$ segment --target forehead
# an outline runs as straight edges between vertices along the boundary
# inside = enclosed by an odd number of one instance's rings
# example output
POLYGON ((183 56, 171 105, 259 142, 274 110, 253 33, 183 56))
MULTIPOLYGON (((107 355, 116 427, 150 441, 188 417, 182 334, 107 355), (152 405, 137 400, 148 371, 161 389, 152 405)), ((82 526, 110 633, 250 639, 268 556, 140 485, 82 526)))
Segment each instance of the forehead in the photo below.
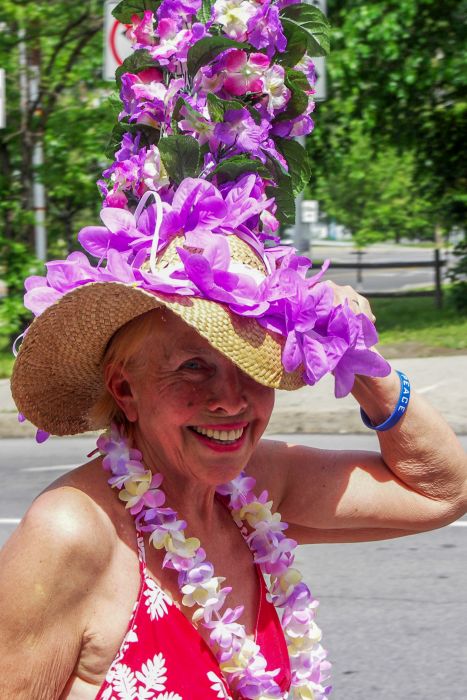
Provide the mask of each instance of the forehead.
POLYGON ((151 353, 155 352, 161 359, 169 359, 175 355, 181 354, 212 353, 217 355, 221 355, 218 351, 213 348, 208 341, 204 338, 194 329, 174 314, 165 310, 159 317, 150 341, 148 349, 151 353))

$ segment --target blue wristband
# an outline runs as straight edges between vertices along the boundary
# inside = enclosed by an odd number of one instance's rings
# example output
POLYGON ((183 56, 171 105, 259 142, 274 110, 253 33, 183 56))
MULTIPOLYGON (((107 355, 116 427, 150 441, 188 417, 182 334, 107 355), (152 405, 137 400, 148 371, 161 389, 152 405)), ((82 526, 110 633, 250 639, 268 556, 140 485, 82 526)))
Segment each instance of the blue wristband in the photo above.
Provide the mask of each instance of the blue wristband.
POLYGON ((378 431, 385 431, 395 426, 404 414, 408 405, 410 397, 410 384, 409 380, 405 374, 397 370, 397 374, 399 375, 401 388, 397 404, 393 412, 384 422, 379 425, 374 425, 361 407, 360 411, 363 422, 368 428, 378 431))

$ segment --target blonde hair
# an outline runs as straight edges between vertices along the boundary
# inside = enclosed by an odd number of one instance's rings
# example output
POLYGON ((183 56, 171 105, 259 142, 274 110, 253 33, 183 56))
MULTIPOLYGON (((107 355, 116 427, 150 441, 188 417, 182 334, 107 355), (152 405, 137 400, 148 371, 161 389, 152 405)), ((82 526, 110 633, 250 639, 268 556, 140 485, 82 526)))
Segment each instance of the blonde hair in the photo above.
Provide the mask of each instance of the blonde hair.
POLYGON ((146 364, 146 357, 142 350, 148 345, 152 335, 156 332, 162 309, 155 309, 137 317, 120 328, 111 338, 104 353, 101 363, 101 368, 104 387, 101 395, 88 412, 89 422, 95 429, 108 428, 111 423, 117 423, 128 436, 131 431, 131 425, 105 384, 105 374, 108 367, 112 365, 127 369, 133 372, 144 372, 146 364))

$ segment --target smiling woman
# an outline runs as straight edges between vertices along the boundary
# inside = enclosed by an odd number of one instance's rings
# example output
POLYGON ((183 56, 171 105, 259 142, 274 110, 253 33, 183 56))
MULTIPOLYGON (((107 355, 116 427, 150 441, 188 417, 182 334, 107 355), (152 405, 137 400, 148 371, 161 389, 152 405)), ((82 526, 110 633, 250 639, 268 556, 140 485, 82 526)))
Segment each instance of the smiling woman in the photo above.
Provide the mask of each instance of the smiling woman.
POLYGON ((463 514, 467 501, 466 456, 442 418, 410 390, 409 378, 393 369, 374 348, 377 335, 369 302, 349 287, 341 288, 323 279, 327 266, 309 277, 311 262, 275 237, 280 223, 290 223, 296 194, 310 177, 307 153, 293 138, 312 131, 314 67, 306 52, 325 53, 328 30, 326 19, 314 6, 247 0, 123 2, 115 10, 117 20, 130 24, 136 51, 117 72, 123 105, 113 136, 119 141, 114 163, 104 172, 102 226, 85 227, 78 236, 85 252, 74 251, 67 259, 47 262, 47 276, 26 279, 25 304, 36 316, 24 336, 12 374, 12 392, 20 413, 44 434, 71 435, 102 429, 92 460, 57 480, 37 498, 0 555, 0 697, 18 700, 123 700, 273 700, 325 700, 330 692, 329 665, 315 618, 317 603, 293 562, 296 543, 343 542, 393 537, 442 526, 463 514), (364 413, 366 425, 379 431, 380 453, 322 450, 261 440, 273 409, 274 391, 313 385, 328 373, 334 374, 336 398, 352 392, 364 413))

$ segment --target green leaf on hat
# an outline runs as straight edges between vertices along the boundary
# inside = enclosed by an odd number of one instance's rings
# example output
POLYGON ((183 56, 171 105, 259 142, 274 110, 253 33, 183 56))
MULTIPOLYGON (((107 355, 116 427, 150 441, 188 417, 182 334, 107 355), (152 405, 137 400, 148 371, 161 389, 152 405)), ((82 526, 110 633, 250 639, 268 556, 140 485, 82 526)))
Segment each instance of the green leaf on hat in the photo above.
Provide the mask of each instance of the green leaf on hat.
POLYGON ((269 170, 259 161, 242 155, 238 155, 225 159, 218 164, 214 170, 209 173, 209 180, 215 175, 219 177, 223 180, 234 180, 241 175, 248 173, 258 173, 264 177, 269 177, 269 170))
POLYGON ((209 115, 212 121, 221 122, 224 120, 224 115, 227 110, 239 109, 246 108, 257 125, 261 122, 261 116, 258 111, 258 110, 249 104, 239 100, 225 100, 212 93, 208 93, 207 100, 209 115))
POLYGON ((247 43, 242 43, 220 36, 210 36, 199 40, 189 49, 187 59, 187 71, 190 76, 194 76, 202 66, 206 65, 222 52, 230 48, 234 48, 246 50, 252 47, 247 43))
POLYGON ((173 135, 160 139, 158 146, 163 163, 170 178, 174 183, 179 184, 185 177, 197 177, 199 173, 200 157, 200 147, 198 141, 191 136, 185 135, 173 135))
POLYGON ((116 19, 122 23, 127 24, 131 23, 132 17, 136 15, 142 17, 144 12, 149 10, 154 12, 160 4, 160 0, 123 0, 112 10, 112 14, 116 19))
POLYGON ((285 66, 295 66, 303 57, 306 52, 307 46, 307 42, 302 29, 295 24, 282 19, 283 32, 287 40, 287 46, 285 52, 277 54, 277 62, 285 66))
POLYGON ((171 124, 172 128, 178 128, 178 120, 184 115, 181 115, 181 109, 184 107, 187 113, 192 117, 196 119, 204 120, 203 114, 198 111, 194 109, 184 97, 180 96, 177 100, 174 107, 172 114, 171 120, 171 124))
POLYGON ((284 157, 288 165, 288 171, 291 178, 293 191, 295 195, 299 194, 309 182, 311 175, 311 163, 305 148, 297 141, 290 139, 276 138, 275 142, 279 151, 284 157))
POLYGON ((210 117, 212 121, 221 122, 224 120, 224 115, 227 110, 234 109, 242 109, 244 106, 242 102, 235 100, 225 100, 218 97, 212 93, 208 93, 207 98, 207 104, 210 117))
POLYGON ((292 226, 295 222, 295 200, 291 177, 278 161, 273 159, 268 159, 268 167, 272 174, 272 178, 277 184, 277 186, 267 186, 265 189, 267 197, 274 197, 277 207, 275 215, 281 224, 285 226, 292 226))
POLYGON ((136 51, 126 58, 122 64, 116 69, 115 76, 118 84, 120 84, 122 75, 125 73, 138 73, 149 68, 154 68, 156 63, 148 51, 144 49, 141 49, 136 51))
POLYGON ((289 5, 281 10, 280 15, 283 28, 287 38, 289 33, 298 41, 300 34, 309 56, 314 57, 327 55, 330 50, 330 23, 324 14, 317 7, 307 4, 300 4, 296 5, 289 5))
POLYGON ((285 78, 285 85, 291 92, 291 96, 287 104, 286 110, 277 116, 276 121, 284 121, 292 119, 301 115, 306 111, 309 102, 309 98, 305 90, 309 90, 310 86, 306 78, 302 72, 288 69, 285 78))
POLYGON ((126 122, 118 122, 113 128, 109 140, 105 149, 105 155, 110 159, 114 159, 115 153, 121 146, 121 142, 124 134, 127 133, 136 134, 141 133, 140 147, 147 146, 158 143, 160 135, 160 130, 146 124, 130 124, 126 122))
POLYGON ((201 6, 196 15, 196 20, 204 24, 210 21, 211 17, 211 11, 214 4, 216 0, 202 0, 201 6))

